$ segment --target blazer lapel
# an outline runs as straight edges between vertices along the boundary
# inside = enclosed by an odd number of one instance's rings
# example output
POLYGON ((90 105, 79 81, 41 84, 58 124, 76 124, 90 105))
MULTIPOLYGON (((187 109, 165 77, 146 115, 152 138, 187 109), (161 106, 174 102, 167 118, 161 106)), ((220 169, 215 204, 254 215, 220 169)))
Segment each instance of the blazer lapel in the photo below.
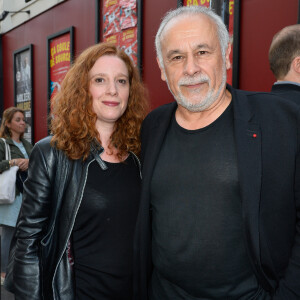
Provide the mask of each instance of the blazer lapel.
POLYGON ((142 162, 142 188, 140 205, 135 236, 135 258, 143 258, 138 262, 136 262, 136 266, 140 265, 140 269, 134 273, 139 275, 139 281, 145 284, 145 285, 142 289, 145 293, 144 295, 138 298, 146 299, 146 284, 149 280, 152 268, 151 251, 151 238, 152 234, 150 225, 152 216, 152 211, 150 207, 150 194, 151 180, 152 176, 160 150, 169 126, 173 111, 177 108, 177 104, 173 103, 162 107, 160 113, 152 119, 150 124, 145 123, 142 125, 146 127, 142 129, 142 162))
POLYGON ((145 182, 145 186, 149 188, 150 182, 154 168, 156 164, 159 153, 163 142, 169 126, 173 113, 177 106, 176 102, 172 102, 166 109, 161 112, 161 113, 157 118, 154 124, 152 124, 151 128, 147 130, 148 135, 147 139, 147 143, 144 148, 143 162, 143 179, 145 182))
POLYGON ((260 240, 259 215, 261 196, 262 172, 262 136, 260 126, 258 122, 254 121, 255 117, 250 105, 250 101, 245 94, 237 90, 232 90, 233 97, 234 117, 234 127, 237 152, 239 179, 242 203, 242 209, 244 224, 244 228, 246 240, 246 244, 250 259, 254 271, 258 278, 261 285, 267 290, 271 290, 272 288, 266 278, 262 268, 260 257, 260 240))
POLYGON ((239 179, 242 202, 243 215, 246 229, 250 231, 246 235, 249 240, 249 244, 253 246, 252 251, 254 251, 252 257, 259 257, 259 210, 261 186, 261 176, 262 172, 261 159, 261 133, 259 127, 254 124, 248 124, 239 120, 235 120, 235 125, 236 143, 238 159, 238 165, 239 179))
POLYGON ((253 121, 254 115, 250 107, 246 94, 239 94, 238 91, 233 91, 234 117, 234 125, 237 153, 239 179, 242 202, 243 215, 245 226, 247 242, 251 257, 257 259, 253 262, 256 266, 259 261, 259 212, 261 188, 262 172, 261 133, 260 127, 258 123, 253 121))

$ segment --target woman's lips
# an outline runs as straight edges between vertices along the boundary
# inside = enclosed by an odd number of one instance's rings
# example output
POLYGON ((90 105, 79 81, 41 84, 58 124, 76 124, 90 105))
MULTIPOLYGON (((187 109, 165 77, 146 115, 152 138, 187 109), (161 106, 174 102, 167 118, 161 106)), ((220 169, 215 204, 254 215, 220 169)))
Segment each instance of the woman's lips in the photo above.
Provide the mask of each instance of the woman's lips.
POLYGON ((119 104, 119 102, 111 101, 103 101, 102 103, 105 105, 115 107, 113 106, 118 106, 119 104))

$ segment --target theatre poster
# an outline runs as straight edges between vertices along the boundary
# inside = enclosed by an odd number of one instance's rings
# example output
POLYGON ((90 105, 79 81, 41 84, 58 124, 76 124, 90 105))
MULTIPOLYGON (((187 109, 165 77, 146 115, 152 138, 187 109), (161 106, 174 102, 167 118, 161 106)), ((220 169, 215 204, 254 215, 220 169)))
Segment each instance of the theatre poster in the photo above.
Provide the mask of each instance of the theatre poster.
POLYGON ((24 110, 26 125, 26 129, 24 135, 24 137, 28 142, 33 143, 33 80, 33 48, 32 44, 29 45, 15 51, 13 55, 14 63, 14 98, 15 106, 24 110))

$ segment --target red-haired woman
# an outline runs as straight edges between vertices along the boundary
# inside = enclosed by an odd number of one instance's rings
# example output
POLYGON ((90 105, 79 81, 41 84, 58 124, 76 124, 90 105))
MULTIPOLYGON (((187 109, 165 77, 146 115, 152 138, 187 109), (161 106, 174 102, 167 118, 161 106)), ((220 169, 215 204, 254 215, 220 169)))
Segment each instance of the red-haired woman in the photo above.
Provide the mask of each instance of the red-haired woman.
POLYGON ((141 123, 149 109, 146 95, 137 70, 128 56, 113 44, 103 43, 87 48, 77 59, 67 74, 53 103, 51 128, 53 135, 37 143, 32 152, 28 174, 28 179, 24 187, 23 203, 10 255, 10 263, 5 284, 8 289, 14 292, 16 300, 68 299, 132 299, 133 237, 139 202, 140 180, 140 166, 137 156, 140 151, 139 135, 141 123))

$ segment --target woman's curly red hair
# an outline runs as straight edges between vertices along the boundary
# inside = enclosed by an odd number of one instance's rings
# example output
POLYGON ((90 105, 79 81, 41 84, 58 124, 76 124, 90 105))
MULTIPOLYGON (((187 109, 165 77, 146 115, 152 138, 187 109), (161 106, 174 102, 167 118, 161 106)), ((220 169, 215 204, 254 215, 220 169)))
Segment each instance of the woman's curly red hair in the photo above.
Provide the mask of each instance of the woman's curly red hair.
POLYGON ((119 118, 115 124, 114 132, 111 137, 110 147, 116 147, 118 150, 118 156, 120 160, 126 156, 127 152, 131 151, 138 155, 140 152, 140 128, 143 120, 148 112, 149 108, 147 93, 142 83, 137 69, 129 57, 119 48, 115 45, 110 43, 100 43, 88 48, 80 54, 66 75, 61 86, 61 90, 53 97, 51 110, 53 117, 51 123, 51 131, 53 135, 51 142, 57 148, 64 151, 70 159, 87 158, 90 152, 91 143, 96 139, 101 143, 100 137, 95 125, 97 117, 92 107, 92 98, 89 92, 89 72, 95 63, 97 59, 105 55, 111 55, 116 56, 123 60, 127 67, 129 75, 130 90, 127 108, 123 115, 119 118))

